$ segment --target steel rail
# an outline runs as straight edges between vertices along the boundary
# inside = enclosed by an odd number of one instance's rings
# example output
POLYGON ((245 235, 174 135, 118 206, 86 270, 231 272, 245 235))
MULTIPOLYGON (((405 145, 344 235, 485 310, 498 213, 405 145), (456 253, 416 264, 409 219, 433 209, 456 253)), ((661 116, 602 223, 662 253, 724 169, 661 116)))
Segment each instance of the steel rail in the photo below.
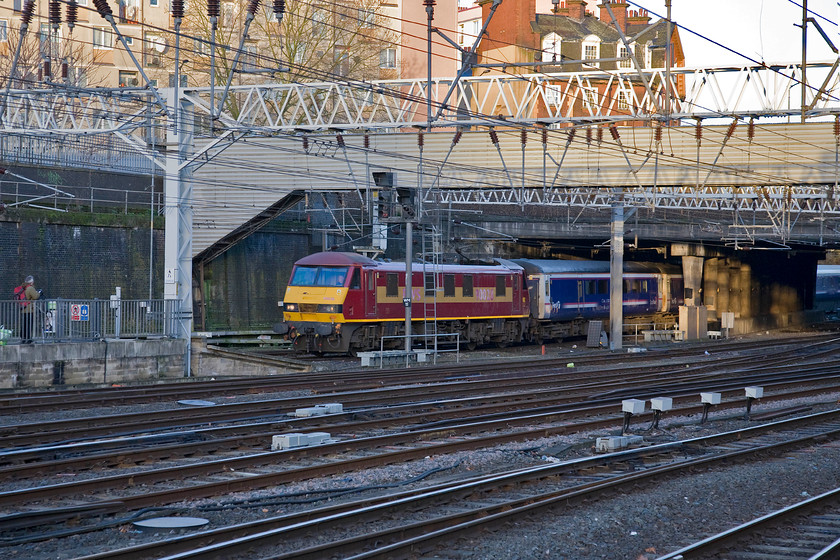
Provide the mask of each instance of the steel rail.
POLYGON ((284 559, 315 559, 356 554, 353 558, 399 558, 429 551, 432 544, 489 523, 497 523, 545 508, 592 498, 606 491, 662 476, 745 458, 756 457, 776 451, 810 445, 817 441, 840 438, 840 428, 836 427, 779 442, 765 443, 760 441, 752 447, 727 450, 713 447, 735 442, 742 446, 748 437, 760 437, 786 429, 836 421, 840 410, 808 417, 719 434, 565 462, 521 469, 497 475, 484 476, 378 498, 368 499, 245 524, 227 527, 169 540, 82 557, 78 560, 97 560, 108 558, 127 560, 168 554, 169 559, 194 559, 231 558, 243 553, 255 554, 255 548, 286 542, 298 535, 305 536, 317 532, 324 539, 323 530, 333 526, 352 527, 364 519, 403 519, 399 512, 446 503, 461 503, 468 495, 477 495, 484 499, 489 492, 595 467, 654 457, 659 455, 704 449, 707 455, 657 464, 642 471, 615 475, 605 480, 580 484, 559 490, 506 499, 462 513, 437 517, 396 527, 307 548, 276 554, 260 554, 261 558, 284 559))
MULTIPOLYGON (((751 538, 773 526, 799 518, 811 516, 814 512, 831 507, 835 509, 840 505, 840 487, 814 497, 773 512, 670 553, 659 557, 657 560, 685 560, 709 558, 711 554, 727 547, 730 551, 741 541, 751 538)), ((840 548, 840 538, 830 542, 823 548, 808 556, 809 560, 837 558, 837 553, 840 548)))

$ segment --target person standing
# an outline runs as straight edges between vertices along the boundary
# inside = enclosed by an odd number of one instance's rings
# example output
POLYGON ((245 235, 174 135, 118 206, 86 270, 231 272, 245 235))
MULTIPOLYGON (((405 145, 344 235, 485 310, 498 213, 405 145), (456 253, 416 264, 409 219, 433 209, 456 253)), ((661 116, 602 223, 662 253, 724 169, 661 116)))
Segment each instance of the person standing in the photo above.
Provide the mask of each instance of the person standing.
POLYGON ((23 295, 21 305, 23 308, 21 314, 21 338, 23 344, 29 344, 33 342, 33 332, 36 319, 35 306, 30 302, 39 299, 41 292, 34 287, 34 279, 31 275, 26 277, 21 287, 23 288, 23 295))

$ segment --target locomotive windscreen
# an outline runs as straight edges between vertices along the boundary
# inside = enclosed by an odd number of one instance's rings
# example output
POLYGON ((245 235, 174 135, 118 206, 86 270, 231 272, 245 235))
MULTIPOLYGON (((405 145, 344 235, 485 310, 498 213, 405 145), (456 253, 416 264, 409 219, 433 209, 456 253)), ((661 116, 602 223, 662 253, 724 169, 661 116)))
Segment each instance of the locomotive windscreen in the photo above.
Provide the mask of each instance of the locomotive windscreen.
POLYGON ((307 266, 297 266, 289 284, 291 286, 339 287, 344 285, 348 271, 347 267, 307 266))

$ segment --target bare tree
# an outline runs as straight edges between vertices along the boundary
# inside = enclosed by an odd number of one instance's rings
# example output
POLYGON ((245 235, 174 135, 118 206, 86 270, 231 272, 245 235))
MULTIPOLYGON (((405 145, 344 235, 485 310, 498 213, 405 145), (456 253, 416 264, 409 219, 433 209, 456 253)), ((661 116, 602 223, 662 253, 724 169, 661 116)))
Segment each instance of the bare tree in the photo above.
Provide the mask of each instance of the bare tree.
MULTIPOLYGON (((30 29, 20 46, 19 55, 12 88, 27 89, 58 84, 81 87, 96 86, 105 83, 105 74, 97 71, 103 53, 93 49, 83 41, 74 40, 72 34, 65 39, 52 29, 40 31, 30 29)), ((20 29, 16 22, 10 22, 7 44, 9 51, 5 56, 0 56, 0 87, 6 88, 12 69, 14 54, 20 40, 20 29)))
MULTIPOLYGON (((381 61, 392 54, 382 55, 383 49, 394 48, 397 33, 387 26, 379 0, 362 0, 355 2, 341 0, 330 3, 314 3, 309 0, 287 0, 285 14, 279 26, 270 3, 256 13, 240 56, 235 83, 247 83, 355 80, 395 77, 395 70, 383 75, 380 69, 381 61)), ((246 15, 244 1, 222 2, 216 34, 216 85, 225 84, 239 47, 246 15)), ((207 14, 196 10, 187 15, 181 30, 190 37, 186 49, 190 51, 190 85, 207 86, 205 75, 209 75, 211 26, 207 14)))

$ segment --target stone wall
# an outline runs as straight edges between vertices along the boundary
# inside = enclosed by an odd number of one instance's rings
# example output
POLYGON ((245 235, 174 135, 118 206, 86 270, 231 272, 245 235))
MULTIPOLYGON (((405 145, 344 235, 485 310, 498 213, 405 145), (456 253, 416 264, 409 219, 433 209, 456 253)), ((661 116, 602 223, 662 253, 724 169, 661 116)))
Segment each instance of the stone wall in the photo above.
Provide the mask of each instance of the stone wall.
POLYGON ((64 343, 0 346, 0 389, 44 388, 83 385, 102 385, 151 382, 184 378, 185 342, 177 339, 138 340, 106 339, 98 342, 76 343, 64 343))

